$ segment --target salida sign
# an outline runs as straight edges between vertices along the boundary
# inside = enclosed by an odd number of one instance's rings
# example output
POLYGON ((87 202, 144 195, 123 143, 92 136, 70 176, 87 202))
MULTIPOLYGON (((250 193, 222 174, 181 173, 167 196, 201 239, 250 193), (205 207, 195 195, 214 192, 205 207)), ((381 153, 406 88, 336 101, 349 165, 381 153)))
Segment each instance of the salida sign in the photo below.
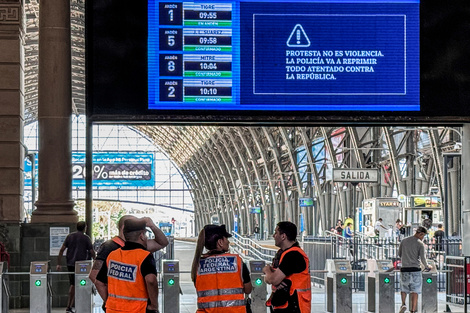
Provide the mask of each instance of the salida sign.
POLYGON ((354 169, 335 168, 333 171, 333 181, 336 182, 357 182, 357 183, 361 182, 374 183, 378 182, 378 169, 354 169))

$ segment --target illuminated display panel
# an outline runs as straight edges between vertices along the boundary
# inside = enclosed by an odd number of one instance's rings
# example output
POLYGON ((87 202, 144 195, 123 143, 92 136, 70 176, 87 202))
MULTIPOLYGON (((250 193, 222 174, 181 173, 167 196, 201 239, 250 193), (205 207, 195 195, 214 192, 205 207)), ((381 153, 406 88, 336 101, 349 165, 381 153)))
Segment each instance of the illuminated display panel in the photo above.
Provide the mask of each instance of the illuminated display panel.
POLYGON ((470 101, 470 38, 467 31, 470 18, 470 0, 455 0, 451 3, 427 1, 344 1, 226 1, 200 2, 95 0, 86 2, 86 74, 87 115, 94 121, 205 121, 238 122, 249 121, 342 122, 470 122, 468 107, 470 101), (374 72, 362 67, 357 71, 346 70, 346 66, 373 67, 374 72), (202 3, 215 7, 197 7, 202 3), (285 66, 305 66, 305 68, 289 68, 285 66), (362 16, 364 28, 357 21, 362 16), (406 41, 402 40, 405 31, 406 41))
POLYGON ((256 110, 310 110, 415 111, 419 109, 419 0, 381 1, 287 1, 281 2, 223 1, 180 2, 149 0, 148 5, 148 71, 149 109, 169 110, 173 109, 256 110))

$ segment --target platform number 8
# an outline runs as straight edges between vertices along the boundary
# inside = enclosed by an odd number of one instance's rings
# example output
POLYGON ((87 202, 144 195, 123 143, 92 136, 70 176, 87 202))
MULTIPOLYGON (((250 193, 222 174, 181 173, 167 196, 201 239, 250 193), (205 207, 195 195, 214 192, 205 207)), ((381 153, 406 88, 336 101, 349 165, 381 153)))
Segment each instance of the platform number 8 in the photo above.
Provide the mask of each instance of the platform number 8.
POLYGON ((175 71, 175 62, 173 61, 169 61, 168 64, 168 71, 171 72, 175 71))

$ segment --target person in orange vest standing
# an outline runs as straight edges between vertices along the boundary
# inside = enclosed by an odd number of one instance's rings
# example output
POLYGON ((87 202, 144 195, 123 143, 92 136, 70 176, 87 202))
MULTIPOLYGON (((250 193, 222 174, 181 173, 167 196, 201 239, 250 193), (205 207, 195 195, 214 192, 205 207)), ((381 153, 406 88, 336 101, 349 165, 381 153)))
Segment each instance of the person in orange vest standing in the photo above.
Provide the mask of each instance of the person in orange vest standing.
MULTIPOLYGON (((136 217, 131 215, 124 215, 119 219, 118 224, 119 234, 111 239, 104 242, 100 247, 96 255, 96 257, 89 275, 90 280, 95 284, 96 277, 103 264, 106 260, 109 254, 113 251, 124 246, 125 242, 123 231, 124 226, 124 222, 129 219, 136 219, 136 217)), ((168 245, 169 243, 168 239, 162 231, 155 224, 150 217, 143 218, 146 222, 146 227, 150 228, 154 235, 154 239, 147 242, 147 250, 150 252, 154 252, 162 249, 168 245)))
POLYGON ((228 239, 231 235, 226 230, 225 225, 206 225, 200 232, 191 271, 191 278, 195 286, 197 293, 197 312, 218 313, 247 313, 247 307, 245 295, 251 293, 252 287, 249 270, 239 255, 228 253, 230 243, 228 239), (203 254, 204 246, 208 250, 203 254))
POLYGON ((124 247, 112 251, 98 273, 95 284, 98 291, 104 302, 107 313, 158 313, 158 284, 155 260, 151 252, 147 251, 147 239, 146 220, 133 218, 125 221, 123 232, 126 241, 124 247))
POLYGON ((296 240, 297 232, 297 226, 290 222, 284 221, 278 223, 273 236, 275 241, 275 245, 280 248, 274 257, 272 265, 266 265, 263 269, 265 275, 265 280, 268 284, 272 284, 272 292, 271 296, 266 303, 274 313, 311 313, 311 282, 309 268, 309 259, 296 240))

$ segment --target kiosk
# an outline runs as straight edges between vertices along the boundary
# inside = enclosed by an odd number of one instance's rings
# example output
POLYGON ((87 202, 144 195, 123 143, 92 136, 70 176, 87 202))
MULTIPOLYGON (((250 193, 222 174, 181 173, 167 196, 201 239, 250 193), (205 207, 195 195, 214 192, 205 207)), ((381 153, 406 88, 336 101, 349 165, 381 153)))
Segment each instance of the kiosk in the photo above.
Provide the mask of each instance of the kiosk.
POLYGON ((77 312, 84 313, 89 313, 93 312, 93 294, 92 290, 94 286, 88 276, 91 270, 92 264, 92 260, 85 260, 83 261, 77 261, 75 264, 75 307, 77 312))
POLYGON ((250 260, 249 264, 250 268, 251 281, 253 286, 253 289, 251 295, 251 307, 253 312, 261 313, 262 312, 266 313, 267 307, 266 308, 267 292, 267 288, 266 284, 264 280, 262 269, 264 268, 265 264, 265 260, 250 260))
POLYGON ((163 313, 180 313, 180 289, 179 260, 163 260, 162 263, 162 303, 163 313))
POLYGON ((352 271, 350 262, 346 260, 336 260, 328 259, 326 265, 327 276, 326 283, 326 312, 345 313, 352 313, 352 271))
POLYGON ((50 271, 50 266, 49 261, 32 261, 30 267, 30 313, 51 313, 52 291, 50 283, 48 272, 50 271))

